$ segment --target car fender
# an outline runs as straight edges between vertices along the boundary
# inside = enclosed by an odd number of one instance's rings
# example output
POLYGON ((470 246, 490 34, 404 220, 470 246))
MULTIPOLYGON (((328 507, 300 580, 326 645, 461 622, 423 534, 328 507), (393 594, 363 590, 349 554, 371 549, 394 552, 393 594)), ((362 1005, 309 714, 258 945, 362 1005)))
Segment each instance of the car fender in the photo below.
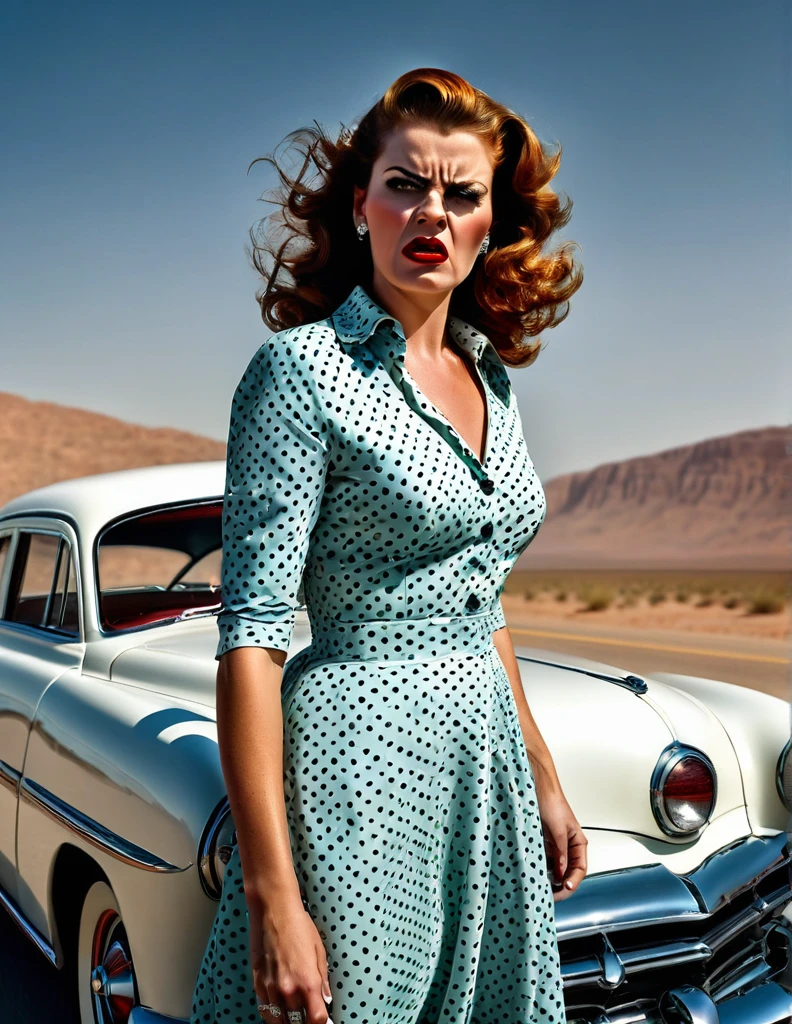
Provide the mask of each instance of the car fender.
POLYGON ((706 704, 722 723, 734 748, 740 767, 747 811, 754 833, 789 831, 792 826, 792 816, 780 798, 775 779, 779 756, 790 737, 790 723, 792 719, 792 704, 775 696, 744 686, 713 679, 673 673, 652 673, 652 677, 698 698, 706 704))

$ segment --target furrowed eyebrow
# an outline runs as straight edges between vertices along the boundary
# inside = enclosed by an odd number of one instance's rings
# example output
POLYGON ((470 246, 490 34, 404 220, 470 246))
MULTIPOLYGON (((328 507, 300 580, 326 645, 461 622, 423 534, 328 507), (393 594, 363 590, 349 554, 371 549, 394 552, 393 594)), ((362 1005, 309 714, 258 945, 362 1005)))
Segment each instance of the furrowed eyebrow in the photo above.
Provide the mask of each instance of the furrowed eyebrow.
MULTIPOLYGON (((420 183, 425 185, 430 183, 430 179, 417 174, 397 165, 387 168, 386 171, 392 170, 396 170, 414 179, 420 183)), ((475 183, 471 181, 461 181, 457 182, 450 182, 449 185, 469 185, 475 183)), ((485 188, 485 192, 488 191, 483 185, 481 186, 485 188)))

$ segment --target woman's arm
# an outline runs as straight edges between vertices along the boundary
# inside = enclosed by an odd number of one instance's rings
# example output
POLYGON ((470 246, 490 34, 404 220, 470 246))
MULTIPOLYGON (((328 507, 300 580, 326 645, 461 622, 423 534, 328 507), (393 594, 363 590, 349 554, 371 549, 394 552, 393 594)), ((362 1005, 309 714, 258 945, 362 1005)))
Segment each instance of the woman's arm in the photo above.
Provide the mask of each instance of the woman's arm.
POLYGON ((493 641, 508 676, 515 699, 522 735, 534 777, 548 860, 552 862, 556 881, 552 886, 563 891, 554 891, 554 899, 558 901, 569 897, 587 874, 587 840, 582 829, 564 795, 552 757, 533 717, 524 692, 511 636, 507 627, 503 626, 493 632, 493 641))
POLYGON ((302 909, 298 883, 291 854, 283 785, 283 724, 280 687, 286 653, 275 649, 240 647, 229 650, 219 660, 217 683, 217 721, 219 752, 232 815, 236 829, 248 905, 262 908, 275 899, 291 899, 302 909))
POLYGON ((222 607, 217 618, 219 635, 216 707, 219 753, 236 834, 250 928, 250 961, 257 998, 285 1010, 305 1010, 305 1024, 327 1024, 330 997, 326 953, 317 927, 303 906, 296 867, 292 859, 284 785, 283 671, 295 623, 298 591, 307 560, 311 533, 319 516, 330 457, 329 427, 312 369, 310 336, 296 327, 270 337, 252 358, 234 394, 229 425, 222 531, 222 607))
POLYGON ((541 785, 546 792, 561 792, 561 786, 551 754, 533 717, 522 686, 519 669, 509 629, 505 626, 493 632, 493 642, 498 652, 509 679, 517 707, 518 716, 524 741, 537 785, 541 785))
POLYGON ((304 1010, 306 1024, 321 1024, 330 1020, 326 1007, 331 1000, 326 952, 315 925, 303 906, 291 853, 283 784, 283 724, 280 684, 286 653, 277 649, 242 647, 230 649, 219 659, 217 678, 217 721, 219 750, 231 811, 236 826, 245 897, 249 913, 251 968, 257 998, 287 1010, 304 1010))

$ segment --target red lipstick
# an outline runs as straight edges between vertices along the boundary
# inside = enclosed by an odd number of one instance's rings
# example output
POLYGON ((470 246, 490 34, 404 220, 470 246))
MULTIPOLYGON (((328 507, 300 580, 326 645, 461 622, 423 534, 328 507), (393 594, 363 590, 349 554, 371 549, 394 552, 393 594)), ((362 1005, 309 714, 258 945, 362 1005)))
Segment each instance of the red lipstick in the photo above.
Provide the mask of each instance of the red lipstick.
POLYGON ((437 237, 417 236, 404 246, 401 251, 405 257, 419 263, 432 264, 438 264, 444 261, 449 257, 445 246, 437 237))

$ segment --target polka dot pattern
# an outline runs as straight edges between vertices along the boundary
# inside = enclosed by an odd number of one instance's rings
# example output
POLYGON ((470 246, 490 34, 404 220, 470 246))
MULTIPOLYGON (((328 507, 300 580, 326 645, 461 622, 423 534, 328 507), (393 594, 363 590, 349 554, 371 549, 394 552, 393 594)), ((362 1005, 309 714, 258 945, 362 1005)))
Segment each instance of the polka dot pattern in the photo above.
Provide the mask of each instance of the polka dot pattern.
MULTIPOLYGON (((401 325, 357 286, 331 318, 277 333, 260 347, 243 375, 232 404, 223 524, 223 596, 217 656, 237 645, 288 649, 300 597, 306 604, 313 642, 287 661, 283 673, 284 787, 293 859, 304 901, 327 950, 334 1024, 564 1024, 565 1016, 554 910, 534 783, 509 680, 491 637, 505 622, 499 598, 509 572, 544 520, 545 496, 527 451, 507 371, 488 339, 458 318, 449 317, 449 332, 482 373, 488 408, 487 449, 482 463, 404 369, 405 341, 401 325)), ((223 893, 197 979, 190 1024, 259 1022, 248 956, 247 914, 238 846, 224 874, 223 893)))

